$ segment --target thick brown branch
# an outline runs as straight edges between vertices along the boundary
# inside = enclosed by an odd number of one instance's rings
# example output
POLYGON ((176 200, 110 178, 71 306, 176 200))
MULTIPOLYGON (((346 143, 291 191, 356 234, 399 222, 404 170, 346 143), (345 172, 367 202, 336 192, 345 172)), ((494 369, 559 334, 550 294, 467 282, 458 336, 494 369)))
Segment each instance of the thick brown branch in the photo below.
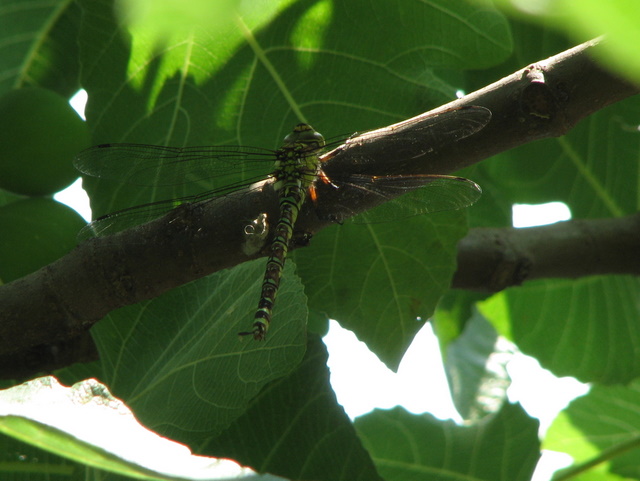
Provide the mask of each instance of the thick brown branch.
POLYGON ((556 278, 576 278, 595 275, 608 275, 617 274, 640 275, 640 256, 637 251, 640 244, 640 213, 621 218, 566 221, 547 226, 513 229, 480 228, 472 230, 458 245, 458 268, 452 283, 452 287, 492 292, 496 292, 511 286, 519 285, 528 280, 556 278))

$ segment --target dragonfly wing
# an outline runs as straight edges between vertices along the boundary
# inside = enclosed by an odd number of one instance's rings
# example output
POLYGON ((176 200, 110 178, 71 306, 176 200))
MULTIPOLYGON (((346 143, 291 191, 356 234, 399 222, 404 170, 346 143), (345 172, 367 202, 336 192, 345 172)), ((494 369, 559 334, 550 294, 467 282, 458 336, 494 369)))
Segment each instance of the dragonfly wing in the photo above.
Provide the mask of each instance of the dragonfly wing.
POLYGON ((437 114, 423 115, 386 127, 355 136, 346 143, 354 142, 356 143, 380 137, 384 137, 383 141, 395 142, 399 141, 407 143, 408 137, 413 138, 413 144, 424 149, 424 145, 436 150, 453 142, 461 140, 474 134, 483 129, 489 122, 491 118, 491 111, 485 107, 475 106, 467 106, 446 110, 437 114))
POLYGON ((151 221, 186 203, 201 203, 210 201, 216 198, 236 199, 240 200, 250 192, 263 187, 263 183, 257 183, 248 189, 246 181, 231 185, 199 194, 154 202, 135 206, 111 213, 98 218, 83 228, 78 235, 79 242, 92 237, 101 237, 112 235, 125 229, 151 221))
POLYGON ((92 147, 78 154, 74 162, 75 167, 82 173, 95 177, 122 181, 137 185, 177 185, 204 179, 205 180, 225 176, 218 185, 230 182, 229 178, 234 175, 238 178, 249 175, 253 178, 264 177, 271 171, 275 156, 274 152, 266 149, 234 146, 212 146, 179 148, 140 144, 124 144, 104 144, 92 147))
POLYGON ((187 202, 199 202, 216 197, 236 194, 254 182, 264 179, 273 168, 275 153, 267 149, 219 146, 178 148, 139 144, 103 144, 83 151, 76 158, 74 164, 82 173, 96 177, 123 181, 131 184, 151 186, 161 186, 177 185, 199 181, 202 194, 181 197, 140 205, 102 216, 82 229, 78 237, 80 241, 91 237, 111 235, 128 228, 150 221, 187 202), (216 185, 221 187, 212 189, 216 185))
POLYGON ((447 110, 434 116, 423 119, 410 119, 402 129, 413 129, 420 136, 424 135, 424 139, 435 151, 452 142, 458 141, 468 137, 483 129, 489 122, 491 118, 491 111, 487 108, 476 106, 469 106, 447 110))
POLYGON ((93 237, 102 237, 115 234, 128 228, 148 222, 168 212, 177 206, 174 202, 167 201, 165 202, 159 202, 120 211, 100 217, 82 228, 77 237, 78 243, 93 237))
POLYGON ((331 206, 332 212, 320 217, 342 222, 348 219, 355 223, 376 223, 394 221, 400 218, 464 208, 474 204, 479 198, 482 192, 479 185, 466 178, 442 175, 380 176, 369 176, 353 174, 344 179, 332 181, 337 189, 347 189, 347 193, 339 203, 331 206), (358 207, 362 208, 363 203, 378 206, 358 216, 358 207))
POLYGON ((438 114, 416 117, 391 126, 359 134, 355 134, 342 145, 321 157, 323 162, 331 160, 334 165, 353 165, 361 169, 369 164, 379 163, 381 159, 385 159, 387 169, 407 161, 414 161, 424 156, 432 155, 447 146, 470 136, 481 130, 489 123, 492 114, 489 109, 478 106, 468 106, 444 111, 438 114))

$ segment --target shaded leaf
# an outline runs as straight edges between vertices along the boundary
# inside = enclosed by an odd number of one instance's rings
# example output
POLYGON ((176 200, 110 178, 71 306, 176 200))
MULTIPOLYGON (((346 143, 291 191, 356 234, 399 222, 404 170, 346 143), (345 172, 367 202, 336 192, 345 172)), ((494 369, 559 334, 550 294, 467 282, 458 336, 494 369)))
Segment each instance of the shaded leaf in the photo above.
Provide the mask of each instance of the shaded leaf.
POLYGON ((326 348, 319 339, 311 336, 305 358, 297 370, 287 377, 275 381, 266 386, 254 400, 245 414, 220 436, 205 443, 202 447, 202 452, 213 452, 239 460, 259 470, 274 473, 294 479, 326 481, 345 480, 380 480, 368 454, 363 448, 351 422, 337 401, 329 382, 326 348))
POLYGON ((580 123, 565 136, 527 144, 495 157, 482 164, 482 170, 489 175, 510 203, 541 203, 561 200, 569 206, 574 218, 596 218, 610 216, 620 216, 635 212, 639 206, 636 194, 638 188, 631 173, 637 171, 637 152, 640 147, 640 139, 633 127, 638 122, 637 115, 640 101, 636 96, 627 101, 610 107, 591 116, 580 123))
POLYGON ((473 426, 458 426, 452 421, 441 422, 429 414, 413 415, 398 407, 388 411, 377 410, 372 413, 356 419, 355 424, 365 446, 370 452, 379 471, 386 481, 399 480, 444 481, 456 480, 529 481, 539 457, 539 443, 537 435, 538 422, 527 416, 519 405, 504 404, 499 412, 487 416, 473 426))
POLYGON ((54 90, 67 97, 77 90, 78 86, 77 26, 79 21, 79 11, 75 3, 64 0, 49 0, 42 2, 25 2, 18 0, 11 0, 3 3, 0 13, 0 57, 0 93, 27 85, 36 85, 54 90))
POLYGON ((299 253, 295 257, 309 293, 310 308, 316 320, 331 318, 338 320, 342 326, 353 331, 391 370, 396 370, 403 355, 415 335, 432 314, 441 295, 447 290, 455 268, 456 242, 466 233, 463 211, 415 217, 398 222, 366 225, 343 225, 326 230, 315 236, 310 247, 299 253))
POLYGON ((75 463, 65 458, 56 455, 10 436, 3 433, 0 436, 0 464, 3 470, 3 481, 22 481, 27 478, 31 481, 53 479, 57 475, 64 475, 66 480, 81 481, 86 479, 86 467, 79 463, 75 463))
POLYGON ((264 261, 257 260, 230 270, 220 272, 173 290, 156 299, 115 311, 96 325, 92 331, 101 355, 99 370, 89 373, 78 366, 80 375, 98 377, 120 398, 126 402, 145 425, 157 432, 193 446, 201 439, 221 431, 246 409, 250 401, 267 382, 290 373, 300 361, 305 350, 305 298, 291 263, 287 266, 279 297, 281 304, 276 309, 266 342, 239 341, 238 332, 250 328, 259 297, 264 261))

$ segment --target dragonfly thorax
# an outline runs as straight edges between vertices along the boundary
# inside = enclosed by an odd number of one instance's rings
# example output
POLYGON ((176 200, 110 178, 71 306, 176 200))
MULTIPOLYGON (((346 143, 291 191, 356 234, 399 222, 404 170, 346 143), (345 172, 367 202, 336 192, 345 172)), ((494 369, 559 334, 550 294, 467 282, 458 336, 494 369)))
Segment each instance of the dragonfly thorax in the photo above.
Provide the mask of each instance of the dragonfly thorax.
POLYGON ((301 189, 303 197, 306 191, 313 183, 318 173, 320 163, 318 152, 325 144, 324 137, 307 124, 301 123, 294 127, 293 131, 285 137, 283 144, 276 154, 277 158, 272 175, 276 180, 274 190, 280 190, 286 188, 301 189))

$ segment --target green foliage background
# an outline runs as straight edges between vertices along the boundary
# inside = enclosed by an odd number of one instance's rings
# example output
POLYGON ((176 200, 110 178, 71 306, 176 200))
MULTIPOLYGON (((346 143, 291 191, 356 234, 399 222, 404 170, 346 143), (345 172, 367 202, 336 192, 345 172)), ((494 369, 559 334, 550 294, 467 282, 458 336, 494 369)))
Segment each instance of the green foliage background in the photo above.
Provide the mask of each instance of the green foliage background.
MULTIPOLYGON (((455 244, 467 231, 467 213, 446 213, 387 225, 334 227, 321 233, 289 263, 269 340, 264 344, 238 343, 234 333, 245 330, 258 297, 262 263, 251 263, 190 283, 156 300, 115 311, 92 330, 101 354, 100 363, 72 367, 57 374, 65 384, 95 376, 128 404, 146 427, 190 446, 198 454, 235 459, 259 470, 294 479, 428 479, 529 480, 539 454, 537 423, 518 405, 506 404, 487 415, 479 395, 496 330, 558 375, 570 375, 597 385, 592 392, 569 407, 550 431, 544 443, 574 455, 578 462, 600 456, 611 462, 574 479, 640 479, 639 455, 632 442, 640 436, 637 408, 639 280, 627 277, 603 277, 566 281, 539 281, 486 298, 447 293, 434 322, 452 369, 466 365, 455 400, 463 413, 481 413, 469 427, 396 410, 372 412, 352 423, 339 406, 329 384, 324 346, 317 340, 329 315, 350 328, 390 367, 395 368, 423 320, 431 316, 455 269, 455 244), (585 422, 585 414, 608 411, 598 424, 585 422), (630 446, 622 457, 602 455, 619 445, 630 446), (480 338, 486 346, 474 357, 473 341, 480 338), (625 399, 627 410, 611 408, 616 399, 625 399), (453 339, 472 327, 476 335, 453 339), (480 310, 471 316, 475 300, 480 310)), ((128 142, 179 145, 251 145, 274 148, 295 123, 309 121, 327 137, 391 124, 452 100, 458 90, 470 92, 531 63, 571 47, 572 41, 548 28, 550 20, 541 14, 538 27, 509 19, 490 5, 463 1, 351 1, 189 2, 194 11, 172 15, 168 22, 154 9, 155 23, 140 22, 133 13, 119 18, 109 0, 57 1, 29 4, 15 0, 0 7, 0 34, 9 48, 0 49, 0 93, 26 85, 40 85, 70 96, 80 85, 90 93, 86 116, 95 142, 128 142), (226 11, 237 6, 242 20, 226 11)), ((485 194, 479 204, 467 212, 471 226, 509 226, 512 203, 565 201, 576 218, 620 216, 638 211, 638 133, 627 127, 637 125, 638 100, 633 98, 589 117, 564 138, 538 142, 495 157, 465 174, 482 184, 485 194)), ((27 479, 15 466, 20 454, 40 462, 22 463, 33 479, 50 476, 81 478, 117 479, 117 475, 94 471, 3 438, 5 458, 0 460, 0 470, 11 473, 6 479, 27 479)), ((204 184, 147 190, 91 179, 86 182, 95 216, 130 205, 211 188, 204 184)))

